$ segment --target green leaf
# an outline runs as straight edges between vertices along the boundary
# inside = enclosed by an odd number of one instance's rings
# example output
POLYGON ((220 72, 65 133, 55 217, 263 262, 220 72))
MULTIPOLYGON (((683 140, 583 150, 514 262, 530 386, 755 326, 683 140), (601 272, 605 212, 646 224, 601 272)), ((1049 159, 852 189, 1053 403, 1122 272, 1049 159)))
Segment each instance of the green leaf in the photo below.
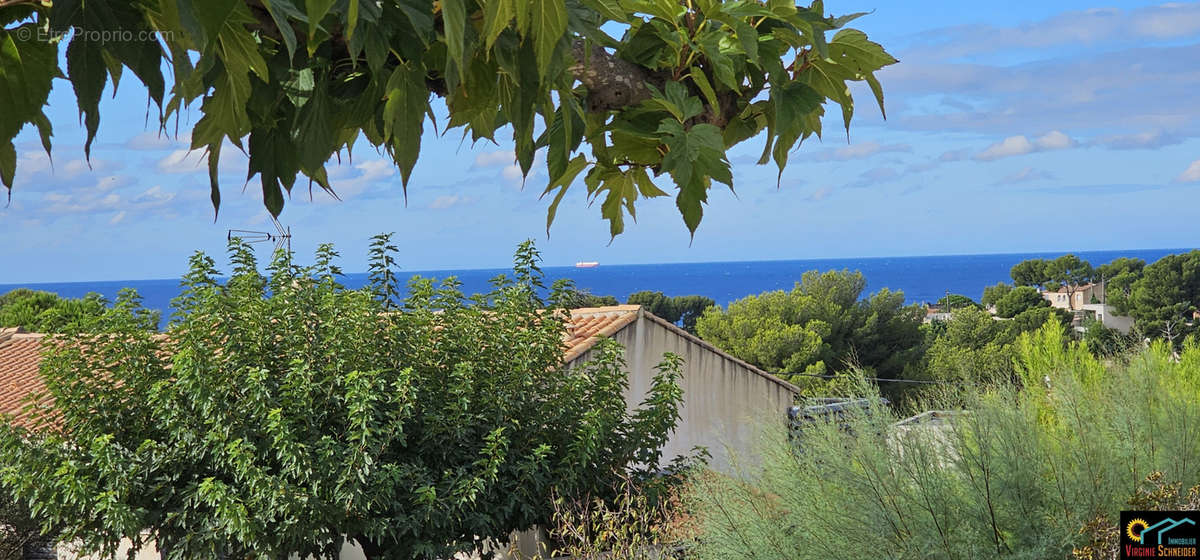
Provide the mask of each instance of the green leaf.
POLYGON ((882 46, 869 40, 865 33, 852 29, 845 29, 836 34, 830 44, 830 55, 842 67, 852 69, 856 75, 851 79, 866 80, 876 99, 882 114, 886 117, 884 106, 882 87, 873 73, 886 66, 899 62, 884 50, 882 46))
POLYGON ((514 0, 486 0, 484 4, 484 20, 483 29, 485 37, 485 44, 488 49, 492 47, 498 37, 510 24, 515 16, 514 0))
POLYGON ((38 39, 38 25, 27 23, 10 29, 0 28, 0 109, 0 147, 0 183, 11 190, 15 176, 16 154, 13 140, 26 123, 34 123, 38 129, 45 151, 50 154, 50 123, 43 111, 48 99, 53 78, 60 75, 57 64, 58 44, 38 39))
POLYGON ((97 133, 100 118, 99 111, 99 103, 108 76, 106 66, 101 53, 101 45, 75 37, 68 46, 66 56, 68 75, 74 89, 78 106, 86 131, 85 156, 90 159, 90 147, 97 133))
POLYGON ((448 58, 455 66, 460 77, 464 76, 466 67, 464 60, 465 37, 467 22, 465 0, 442 0, 442 7, 444 30, 448 58))
POLYGON ((588 163, 587 159, 582 155, 578 155, 570 161, 564 170, 563 174, 552 180, 543 193, 542 197, 556 189, 559 191, 549 206, 547 216, 546 226, 547 236, 549 236, 550 229, 554 220, 558 206, 567 191, 582 170, 587 167, 588 163))
POLYGON ((670 80, 662 91, 648 84, 653 97, 645 103, 651 106, 657 106, 668 112, 680 122, 684 122, 700 114, 703 110, 703 105, 700 99, 689 94, 686 87, 681 83, 670 80))
POLYGON ((629 171, 642 197, 649 198, 668 196, 668 193, 658 188, 649 176, 644 167, 634 167, 629 171))
POLYGON ((721 46, 722 39, 726 37, 723 33, 714 31, 703 35, 697 41, 701 51, 709 60, 716 79, 729 89, 735 91, 740 91, 740 83, 736 76, 732 60, 723 50, 721 46))
POLYGON ((690 67, 688 75, 697 86, 705 97, 713 113, 716 117, 720 118, 721 114, 721 109, 715 92, 707 77, 702 70, 696 67, 690 67))
POLYGON ((284 204, 284 197, 279 182, 273 178, 263 174, 261 177, 264 204, 270 214, 274 217, 278 217, 282 211, 284 204))
POLYGON ((396 3, 399 8, 416 32, 417 36, 425 45, 429 45, 430 40, 429 37, 433 32, 435 27, 433 14, 433 7, 432 0, 398 0, 396 3))
POLYGON ((774 13, 760 2, 755 0, 735 0, 737 1, 723 3, 721 7, 721 12, 735 18, 743 19, 746 18, 752 18, 773 17, 774 13))
POLYGON ((857 75, 854 71, 829 59, 813 58, 810 62, 808 69, 801 73, 801 79, 823 96, 836 102, 841 106, 845 128, 848 133, 850 123, 853 113, 853 101, 846 81, 855 79, 857 75))
POLYGON ((297 43, 294 30, 288 18, 292 16, 303 16, 303 12, 300 12, 291 2, 291 0, 263 0, 263 3, 280 33, 288 53, 289 60, 294 59, 297 43))
POLYGON ((629 18, 627 14, 622 8, 617 0, 583 0, 585 5, 599 13, 605 18, 612 21, 623 23, 629 22, 629 18))
POLYGON ((634 202, 638 195, 633 181, 627 174, 615 171, 608 174, 600 190, 607 190, 608 193, 601 205, 601 211, 602 217, 610 222, 610 235, 612 239, 623 232, 624 228, 623 215, 627 209, 634 218, 634 202))
POLYGON ((544 70, 550 66, 552 57, 557 46, 564 36, 567 29, 567 14, 564 0, 532 0, 532 20, 536 57, 539 68, 544 70))
POLYGON ((218 178, 219 170, 219 162, 220 152, 222 144, 218 142, 208 147, 207 165, 210 184, 210 197, 214 212, 214 223, 218 217, 221 198, 218 178))
POLYGON ((777 182, 778 186, 792 146, 809 132, 808 124, 810 117, 820 111, 823 99, 820 93, 802 82, 790 82, 785 85, 771 90, 771 101, 774 106, 773 127, 777 136, 773 148, 769 144, 767 149, 773 149, 773 156, 778 169, 777 182))
POLYGON ((191 0, 185 4, 189 9, 185 10, 181 8, 181 17, 185 11, 193 16, 199 24, 208 42, 214 41, 222 32, 225 27, 226 23, 233 14, 237 5, 241 3, 237 0, 203 0, 203 7, 195 7, 191 0))
POLYGON ((349 2, 347 10, 346 35, 347 41, 351 41, 355 30, 358 24, 359 16, 359 0, 348 0, 349 2))
POLYGON ((408 182, 419 155, 424 118, 429 106, 428 99, 429 93, 424 84, 424 73, 413 63, 397 65, 389 79, 386 89, 386 99, 383 110, 384 138, 388 143, 390 152, 400 169, 403 187, 406 191, 408 182))
POLYGON ((663 143, 670 149, 660 164, 663 170, 670 173, 679 189, 676 202, 683 216, 685 224, 693 235, 703 216, 702 204, 706 202, 710 180, 716 180, 732 187, 732 173, 724 151, 724 145, 720 129, 710 124, 699 124, 687 130, 680 123, 668 120, 663 122, 659 130, 663 137, 663 143))
POLYGON ((313 56, 320 45, 320 41, 317 39, 319 31, 324 31, 321 23, 335 3, 335 0, 305 0, 307 18, 309 31, 307 47, 310 56, 313 56))
POLYGON ((870 14, 870 12, 858 12, 833 18, 832 25, 835 28, 839 28, 844 27, 848 23, 861 17, 870 14))
POLYGON ((5 186, 8 191, 8 196, 11 200, 11 190, 14 181, 16 165, 16 153, 14 144, 9 140, 0 141, 0 182, 5 186))
POLYGON ((876 77, 872 74, 867 74, 864 78, 868 84, 876 100, 881 112, 882 117, 886 120, 886 112, 884 102, 884 96, 882 86, 876 77))
POLYGON ((758 50, 759 35, 756 29, 750 24, 744 21, 737 21, 734 27, 737 37, 746 55, 748 63, 755 64, 759 64, 759 48, 758 50))

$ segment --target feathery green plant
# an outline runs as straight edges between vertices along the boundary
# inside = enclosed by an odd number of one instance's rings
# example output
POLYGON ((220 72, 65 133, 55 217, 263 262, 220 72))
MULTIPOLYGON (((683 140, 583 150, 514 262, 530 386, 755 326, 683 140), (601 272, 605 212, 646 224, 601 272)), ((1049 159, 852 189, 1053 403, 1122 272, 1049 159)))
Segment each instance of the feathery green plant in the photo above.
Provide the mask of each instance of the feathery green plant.
POLYGON ((703 528, 695 550, 697 559, 914 558, 1065 558, 1089 540, 1087 528, 1102 519, 1115 525, 1120 509, 1130 509, 1148 474, 1158 472, 1165 482, 1190 487, 1200 482, 1200 344, 1190 340, 1177 360, 1166 344, 1156 344, 1111 368, 1091 355, 1085 344, 1065 341, 1062 327, 1052 322, 1035 333, 1022 334, 1018 362, 1023 384, 1001 384, 982 390, 928 397, 926 407, 935 409, 947 403, 965 403, 965 410, 941 425, 921 423, 893 427, 895 416, 851 414, 836 424, 817 424, 804 429, 794 442, 779 432, 769 436, 763 467, 736 478, 709 474, 695 479, 688 500, 703 528))

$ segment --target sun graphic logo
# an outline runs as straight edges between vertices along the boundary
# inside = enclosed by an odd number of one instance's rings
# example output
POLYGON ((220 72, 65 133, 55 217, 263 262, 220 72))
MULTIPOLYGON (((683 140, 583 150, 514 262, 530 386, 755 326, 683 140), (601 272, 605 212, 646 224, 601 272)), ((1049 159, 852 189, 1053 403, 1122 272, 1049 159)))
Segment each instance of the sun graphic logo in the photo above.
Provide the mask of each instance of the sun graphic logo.
POLYGON ((1142 534, 1150 525, 1144 520, 1140 518, 1135 518, 1127 524, 1126 530, 1126 534, 1131 541, 1135 543, 1142 543, 1142 534))

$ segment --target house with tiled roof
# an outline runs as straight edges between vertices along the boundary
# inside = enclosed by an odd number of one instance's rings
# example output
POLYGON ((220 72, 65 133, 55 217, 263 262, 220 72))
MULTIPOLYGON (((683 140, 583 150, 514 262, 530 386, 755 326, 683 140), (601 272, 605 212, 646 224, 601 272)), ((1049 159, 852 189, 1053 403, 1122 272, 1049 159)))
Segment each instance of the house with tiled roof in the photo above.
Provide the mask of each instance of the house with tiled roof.
MULTIPOLYGON (((772 375, 725 353, 674 324, 655 316, 636 305, 576 309, 562 316, 566 324, 564 339, 564 361, 568 368, 580 366, 590 360, 599 342, 607 337, 623 345, 629 384, 624 398, 631 409, 640 405, 650 388, 658 365, 667 351, 683 357, 682 376, 683 402, 677 427, 664 446, 662 458, 664 465, 678 456, 692 454, 694 447, 705 447, 711 455, 710 466, 719 471, 732 472, 734 457, 754 462, 754 447, 764 423, 785 423, 788 411, 800 389, 772 375)), ((45 387, 38 372, 44 335, 22 332, 17 329, 0 329, 0 415, 16 422, 26 419, 23 409, 28 396, 45 387)), ((516 539, 511 544, 525 552, 536 550, 538 541, 529 534, 516 539)), ((139 560, 158 558, 152 545, 136 552, 139 560)), ((361 553, 349 546, 341 556, 347 559, 362 559, 361 553)), ((58 557, 74 557, 60 545, 58 557)))
POLYGON ((728 354, 674 324, 654 315, 636 304, 572 310, 568 325, 568 337, 565 358, 569 366, 584 363, 589 360, 594 347, 601 337, 613 339, 623 345, 629 376, 629 389, 626 395, 627 407, 636 407, 648 392, 658 363, 667 351, 683 357, 683 374, 680 382, 684 396, 677 429, 663 449, 663 461, 689 453, 696 446, 705 447, 711 455, 710 466, 719 471, 729 471, 733 457, 753 460, 755 444, 764 424, 786 422, 787 413, 800 389, 782 379, 728 354))
MULTIPOLYGON (((624 346, 629 385, 625 398, 630 409, 637 407, 649 391, 657 366, 667 351, 683 357, 683 374, 680 383, 685 395, 678 426, 663 450, 663 462, 690 453, 696 446, 705 447, 712 456, 712 467, 722 471, 729 467, 731 454, 749 457, 762 423, 786 421, 786 413, 799 389, 773 375, 725 353, 674 324, 651 314, 637 304, 575 309, 562 317, 566 323, 564 361, 569 368, 587 363, 600 339, 611 338, 624 346)), ((0 414, 19 424, 27 417, 23 410, 28 396, 43 388, 38 369, 44 335, 3 328, 0 332, 0 414)))

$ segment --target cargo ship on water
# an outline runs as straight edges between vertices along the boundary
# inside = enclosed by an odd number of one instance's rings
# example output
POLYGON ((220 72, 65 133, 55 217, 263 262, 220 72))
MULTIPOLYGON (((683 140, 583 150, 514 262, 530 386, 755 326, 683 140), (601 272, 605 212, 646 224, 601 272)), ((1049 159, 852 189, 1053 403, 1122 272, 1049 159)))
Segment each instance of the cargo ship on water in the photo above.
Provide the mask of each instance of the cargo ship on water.
POLYGON ((575 268, 594 268, 599 266, 599 262, 595 261, 580 261, 575 264, 575 268))

